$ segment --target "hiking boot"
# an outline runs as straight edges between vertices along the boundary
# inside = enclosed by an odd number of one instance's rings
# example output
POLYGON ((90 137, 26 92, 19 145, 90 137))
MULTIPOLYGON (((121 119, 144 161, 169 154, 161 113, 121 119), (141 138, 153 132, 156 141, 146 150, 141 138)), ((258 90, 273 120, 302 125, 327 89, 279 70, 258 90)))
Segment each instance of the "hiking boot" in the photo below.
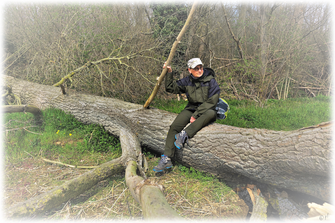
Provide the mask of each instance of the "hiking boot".
POLYGON ((189 146, 188 141, 188 137, 187 133, 183 130, 181 132, 175 135, 176 142, 175 140, 174 145, 179 149, 183 148, 183 146, 185 142, 186 141, 189 146))
POLYGON ((153 171, 157 172, 161 172, 165 169, 168 169, 172 167, 173 166, 170 158, 167 157, 169 156, 163 155, 162 155, 160 160, 158 164, 158 165, 153 168, 153 171))

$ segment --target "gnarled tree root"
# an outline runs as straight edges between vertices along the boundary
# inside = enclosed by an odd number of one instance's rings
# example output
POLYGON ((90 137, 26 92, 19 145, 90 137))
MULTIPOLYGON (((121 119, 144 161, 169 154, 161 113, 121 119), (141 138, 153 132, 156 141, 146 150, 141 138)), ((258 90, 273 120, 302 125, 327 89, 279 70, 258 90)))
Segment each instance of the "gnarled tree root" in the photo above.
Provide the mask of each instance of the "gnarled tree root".
POLYGON ((34 106, 30 105, 4 105, 6 106, 2 106, 3 112, 6 113, 26 112, 32 113, 34 115, 35 121, 37 124, 41 124, 42 122, 42 111, 38 108, 34 106))

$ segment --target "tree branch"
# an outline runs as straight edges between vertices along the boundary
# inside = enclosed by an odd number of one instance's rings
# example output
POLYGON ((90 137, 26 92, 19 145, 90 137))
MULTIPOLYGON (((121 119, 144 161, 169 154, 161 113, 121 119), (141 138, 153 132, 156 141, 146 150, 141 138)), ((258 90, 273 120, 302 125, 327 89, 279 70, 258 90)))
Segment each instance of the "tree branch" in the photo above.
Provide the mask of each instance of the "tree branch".
POLYGON ((222 3, 222 7, 224 12, 224 16, 229 30, 231 34, 231 35, 236 43, 241 60, 242 58, 243 60, 243 54, 242 47, 241 47, 239 39, 236 38, 232 30, 229 22, 227 16, 225 8, 223 4, 222 3))
MULTIPOLYGON (((135 71, 135 72, 139 73, 134 67, 130 66, 127 64, 122 62, 123 59, 131 59, 137 56, 146 51, 150 51, 157 47, 152 47, 152 48, 140 51, 141 52, 134 53, 126 56, 118 57, 109 57, 98 60, 93 62, 89 61, 87 63, 80 67, 72 71, 62 78, 60 81, 53 85, 53 86, 57 87, 64 83, 67 79, 71 80, 72 77, 76 74, 87 68, 91 67, 92 65, 96 65, 95 66, 101 63, 103 63, 111 61, 117 61, 122 65, 133 68, 135 71)), ((151 82, 141 74, 143 78, 144 78, 148 81, 153 84, 152 82, 151 82)))
POLYGON ((182 29, 177 37, 175 42, 174 42, 167 61, 166 62, 166 66, 163 70, 157 81, 157 82, 152 93, 147 100, 143 107, 145 108, 149 108, 148 107, 156 95, 163 80, 167 72, 167 66, 169 66, 171 62, 177 48, 177 46, 180 42, 182 37, 186 31, 191 21, 197 5, 197 2, 194 2, 191 9, 190 13, 182 29))

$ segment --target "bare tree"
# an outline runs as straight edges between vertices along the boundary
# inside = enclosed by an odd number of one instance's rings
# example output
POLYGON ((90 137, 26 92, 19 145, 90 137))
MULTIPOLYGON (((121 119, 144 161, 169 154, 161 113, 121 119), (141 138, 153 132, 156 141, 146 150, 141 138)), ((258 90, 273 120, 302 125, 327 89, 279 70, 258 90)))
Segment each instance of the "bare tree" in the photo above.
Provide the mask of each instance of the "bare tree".
MULTIPOLYGON (((167 27, 177 23, 175 19, 181 19, 190 8, 184 5, 181 13, 176 11, 159 16, 158 21, 154 5, 144 4, 95 5, 83 4, 72 5, 64 4, 51 5, 39 4, 15 4, 5 6, 5 51, 4 66, 6 74, 45 84, 55 84, 66 75, 87 63, 105 58, 124 58, 85 68, 75 78, 65 82, 65 87, 108 97, 116 97, 124 100, 136 102, 142 101, 151 92, 162 65, 166 59, 166 49, 171 49, 175 37, 180 30, 176 31, 175 27, 167 27), (157 26, 162 26, 159 33, 154 34, 157 26), (163 35, 163 29, 169 29, 169 34, 163 35), (129 59, 136 52, 142 52, 129 59)), ((269 98, 284 99, 288 97, 303 96, 329 95, 331 91, 330 58, 331 44, 330 35, 331 29, 330 18, 331 10, 329 5, 325 4, 229 4, 224 5, 225 13, 221 3, 201 4, 181 46, 172 65, 180 70, 190 57, 200 57, 206 65, 215 69, 224 97, 249 98, 260 102, 269 98)), ((159 90, 158 97, 167 97, 163 90, 159 90)), ((170 9, 178 10, 177 6, 170 9)))

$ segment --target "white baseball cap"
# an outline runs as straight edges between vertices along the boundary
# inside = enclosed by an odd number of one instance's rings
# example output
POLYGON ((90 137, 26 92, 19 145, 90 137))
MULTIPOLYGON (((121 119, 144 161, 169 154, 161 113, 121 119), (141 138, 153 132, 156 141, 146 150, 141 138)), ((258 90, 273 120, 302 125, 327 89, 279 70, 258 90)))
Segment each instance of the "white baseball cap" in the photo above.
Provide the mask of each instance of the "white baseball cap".
POLYGON ((188 66, 188 68, 192 68, 192 69, 196 67, 198 65, 203 65, 202 60, 201 62, 200 58, 193 58, 189 60, 187 64, 188 66))

